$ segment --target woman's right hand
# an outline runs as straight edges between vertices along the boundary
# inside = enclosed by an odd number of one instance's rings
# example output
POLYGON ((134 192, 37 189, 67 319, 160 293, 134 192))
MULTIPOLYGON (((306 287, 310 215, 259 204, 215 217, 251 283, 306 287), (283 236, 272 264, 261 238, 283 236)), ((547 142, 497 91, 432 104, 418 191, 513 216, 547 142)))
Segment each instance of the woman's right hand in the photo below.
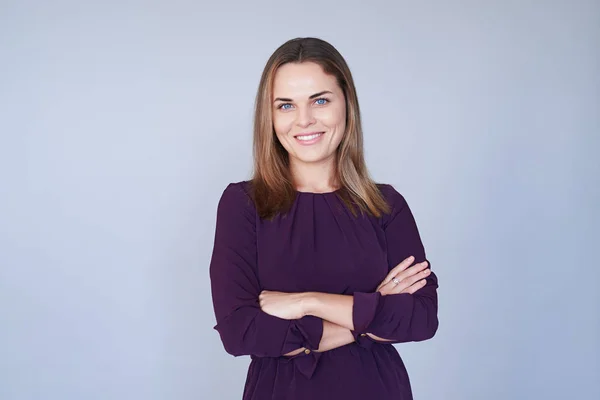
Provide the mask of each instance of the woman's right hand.
POLYGON ((391 270, 384 280, 379 285, 376 290, 377 291, 384 295, 403 293, 408 293, 412 294, 427 284, 425 278, 431 273, 430 269, 427 269, 428 263, 427 261, 422 262, 409 267, 414 260, 413 255, 404 260, 391 270))

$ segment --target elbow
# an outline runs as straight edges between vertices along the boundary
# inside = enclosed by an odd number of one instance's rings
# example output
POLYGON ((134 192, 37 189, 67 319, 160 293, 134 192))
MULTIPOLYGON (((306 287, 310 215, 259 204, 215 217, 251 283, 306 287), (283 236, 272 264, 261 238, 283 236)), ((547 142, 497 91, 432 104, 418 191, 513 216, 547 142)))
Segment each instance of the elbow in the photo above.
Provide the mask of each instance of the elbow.
POLYGON ((232 356, 236 357, 244 355, 249 355, 244 350, 240 344, 240 342, 238 338, 228 336, 225 332, 219 332, 223 346, 226 352, 232 356))
POLYGON ((274 356, 269 353, 268 348, 261 344, 254 335, 248 335, 246 330, 240 329, 236 329, 231 326, 225 326, 218 326, 214 329, 218 331, 224 348, 227 353, 235 357, 250 355, 259 356, 257 357, 274 356))
POLYGON ((244 355, 249 355, 249 353, 245 351, 238 344, 233 341, 229 340, 222 340, 223 345, 226 352, 231 355, 235 357, 243 356, 244 355))
POLYGON ((226 323, 219 323, 214 328, 219 334, 221 341, 226 352, 231 355, 236 357, 246 355, 250 355, 250 352, 246 343, 244 340, 243 336, 240 335, 240 331, 231 326, 226 323))
POLYGON ((418 301, 414 304, 418 306, 416 315, 413 320, 415 329, 413 329, 413 341, 423 341, 431 339, 434 337, 438 329, 439 325, 437 297, 429 297, 431 296, 423 297, 421 296, 416 299, 418 301))
POLYGON ((268 356, 276 352, 276 348, 270 345, 270 341, 262 335, 258 330, 259 323, 256 320, 256 315, 253 309, 251 312, 243 312, 239 310, 230 315, 219 320, 214 328, 219 333, 221 341, 226 352, 231 355, 235 356, 252 355, 261 357, 268 356))
POLYGON ((418 332, 414 332, 413 337, 413 341, 418 342, 427 340, 432 339, 435 335, 438 329, 439 325, 439 321, 436 315, 435 318, 430 323, 418 330, 418 332))

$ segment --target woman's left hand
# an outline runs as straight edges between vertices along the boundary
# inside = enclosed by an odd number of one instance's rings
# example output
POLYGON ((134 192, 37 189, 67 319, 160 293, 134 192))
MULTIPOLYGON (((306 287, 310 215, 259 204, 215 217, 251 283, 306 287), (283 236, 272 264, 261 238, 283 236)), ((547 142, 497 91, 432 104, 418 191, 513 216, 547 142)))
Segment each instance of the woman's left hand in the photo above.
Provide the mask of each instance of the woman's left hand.
POLYGON ((287 320, 300 319, 306 315, 306 300, 305 302, 306 297, 304 293, 289 293, 264 290, 259 296, 259 301, 261 309, 268 314, 274 316, 287 320))

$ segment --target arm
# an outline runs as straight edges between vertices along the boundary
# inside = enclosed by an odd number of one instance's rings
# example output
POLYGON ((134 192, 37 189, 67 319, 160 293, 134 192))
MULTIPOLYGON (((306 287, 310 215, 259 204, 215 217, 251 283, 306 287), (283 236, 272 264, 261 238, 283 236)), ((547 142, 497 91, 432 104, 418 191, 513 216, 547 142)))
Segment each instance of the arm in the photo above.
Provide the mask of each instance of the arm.
MULTIPOLYGON (((312 292, 294 293, 281 292, 277 291, 263 290, 259 296, 259 304, 262 311, 272 316, 287 320, 291 320, 307 316, 311 311, 323 321, 323 334, 317 351, 322 352, 342 346, 356 340, 355 333, 351 331, 352 319, 352 309, 351 304, 353 296, 344 296, 312 292), (345 302, 346 315, 339 319, 340 302, 345 302), (321 317, 333 318, 338 315, 337 323, 325 320, 321 317), (326 298, 332 301, 323 300, 317 303, 320 298, 326 298), (349 327, 339 326, 346 323, 349 327)), ((303 352, 303 347, 285 355, 293 356, 303 352)))
MULTIPOLYGON (((307 314, 341 325, 360 334, 365 334, 377 341, 395 343, 426 340, 433 337, 438 328, 437 307, 437 277, 432 271, 427 278, 424 286, 412 294, 406 293, 383 295, 378 291, 371 293, 356 292, 351 296, 320 293, 307 293, 307 314)), ((427 260, 422 242, 412 213, 403 196, 391 187, 389 187, 393 211, 383 224, 388 246, 388 263, 391 269, 412 254, 415 264, 427 260)))
POLYGON ((217 323, 214 328, 218 331, 226 351, 234 356, 251 355, 266 357, 276 357, 291 353, 301 348, 318 349, 323 332, 323 320, 312 316, 291 320, 287 320, 272 316, 262 311, 258 303, 258 298, 261 290, 257 274, 257 254, 255 229, 256 212, 249 196, 239 184, 230 184, 223 192, 218 205, 214 246, 210 263, 210 272, 212 299, 217 323))
MULTIPOLYGON (((323 334, 318 348, 315 352, 326 352, 346 345, 357 341, 351 330, 325 320, 323 322, 323 334)), ((285 355, 288 356, 293 356, 303 352, 306 348, 301 348, 285 355)))
MULTIPOLYGON (((354 292, 353 318, 355 329, 358 333, 366 333, 375 340, 395 343, 427 340, 434 336, 438 327, 438 301, 437 297, 438 279, 432 270, 424 286, 412 294, 406 293, 392 294, 384 296, 379 292, 369 293, 354 292)), ((412 254, 415 258, 414 263, 428 261, 430 268, 432 264, 427 259, 414 217, 404 197, 389 185, 388 188, 393 208, 392 213, 384 222, 384 228, 388 250, 388 262, 390 269, 412 254)))
POLYGON ((352 316, 353 304, 354 300, 352 295, 345 295, 325 293, 315 292, 306 292, 306 315, 317 317, 342 327, 350 331, 355 330, 352 316))
POLYGON ((323 352, 327 351, 355 342, 355 338, 351 330, 339 325, 332 323, 328 321, 324 320, 323 323, 323 335, 317 352, 323 352))

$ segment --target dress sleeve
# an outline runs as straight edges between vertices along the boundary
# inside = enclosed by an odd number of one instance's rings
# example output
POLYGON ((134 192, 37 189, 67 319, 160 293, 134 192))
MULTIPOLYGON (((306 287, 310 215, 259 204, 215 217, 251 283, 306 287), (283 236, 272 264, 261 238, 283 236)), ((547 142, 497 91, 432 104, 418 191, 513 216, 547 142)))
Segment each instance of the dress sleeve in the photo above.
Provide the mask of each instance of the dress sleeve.
POLYGON ((219 333, 225 350, 234 356, 251 355, 262 357, 278 357, 303 347, 313 350, 318 349, 323 331, 323 322, 320 318, 308 316, 295 320, 287 320, 272 316, 262 311, 258 299, 261 290, 257 270, 256 209, 242 183, 230 183, 224 191, 218 203, 214 244, 209 270, 210 274, 213 305, 217 323, 214 327, 219 333))
MULTIPOLYGON (((385 343, 395 343, 427 340, 434 336, 438 327, 438 301, 437 296, 438 280, 433 270, 426 279, 426 285, 418 290, 414 294, 402 293, 383 296, 380 292, 368 293, 354 292, 353 321, 356 332, 360 334, 369 333, 390 340, 385 343)), ((391 201, 392 211, 383 222, 383 227, 387 243, 389 271, 412 254, 415 258, 414 264, 426 261, 431 265, 426 256, 414 217, 404 197, 391 186, 387 185, 386 190, 391 201)))

